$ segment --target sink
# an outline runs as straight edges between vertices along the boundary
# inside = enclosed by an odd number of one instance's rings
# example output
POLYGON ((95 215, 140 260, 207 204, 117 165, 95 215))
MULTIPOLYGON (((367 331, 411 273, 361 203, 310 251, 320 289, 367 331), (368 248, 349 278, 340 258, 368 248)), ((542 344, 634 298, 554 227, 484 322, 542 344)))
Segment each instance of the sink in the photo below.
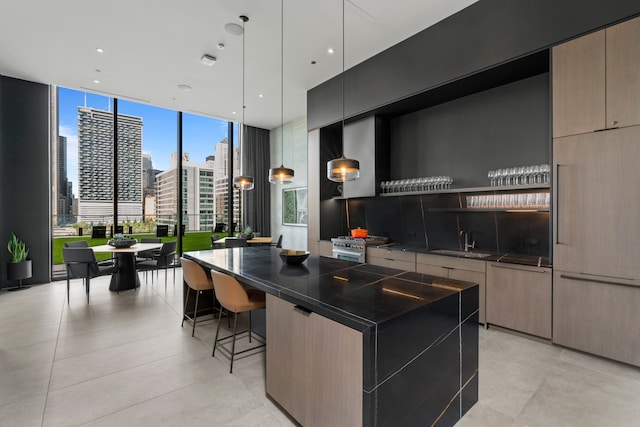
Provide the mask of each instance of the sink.
POLYGON ((430 253, 440 254, 460 257, 471 258, 485 258, 493 255, 488 253, 472 252, 466 252, 457 250, 439 249, 431 250, 430 253))

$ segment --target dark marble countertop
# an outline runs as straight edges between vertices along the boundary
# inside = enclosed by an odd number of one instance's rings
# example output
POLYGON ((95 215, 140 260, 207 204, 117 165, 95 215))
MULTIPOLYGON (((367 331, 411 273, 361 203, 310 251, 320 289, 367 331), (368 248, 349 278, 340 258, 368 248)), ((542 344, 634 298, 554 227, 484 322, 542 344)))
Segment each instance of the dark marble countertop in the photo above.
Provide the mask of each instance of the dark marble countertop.
POLYGON ((302 265, 288 265, 279 258, 280 249, 269 247, 249 247, 188 252, 182 256, 197 262, 206 268, 212 268, 232 275, 240 281, 361 331, 381 323, 403 315, 413 310, 478 285, 471 283, 426 275, 410 274, 405 271, 317 256, 312 254, 302 265))

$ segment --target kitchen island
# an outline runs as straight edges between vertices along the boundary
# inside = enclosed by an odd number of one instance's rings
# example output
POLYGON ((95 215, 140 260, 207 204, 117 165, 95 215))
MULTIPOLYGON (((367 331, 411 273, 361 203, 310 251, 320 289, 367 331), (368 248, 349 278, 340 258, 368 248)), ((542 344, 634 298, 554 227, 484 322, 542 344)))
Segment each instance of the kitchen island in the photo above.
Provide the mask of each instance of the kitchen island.
POLYGON ((196 261, 205 268, 210 268, 232 275, 241 282, 267 292, 267 351, 266 390, 268 395, 302 425, 362 425, 367 426, 454 425, 478 399, 478 288, 476 284, 388 268, 310 255, 301 266, 286 265, 279 257, 279 249, 268 247, 211 250, 185 253, 183 257, 196 261))

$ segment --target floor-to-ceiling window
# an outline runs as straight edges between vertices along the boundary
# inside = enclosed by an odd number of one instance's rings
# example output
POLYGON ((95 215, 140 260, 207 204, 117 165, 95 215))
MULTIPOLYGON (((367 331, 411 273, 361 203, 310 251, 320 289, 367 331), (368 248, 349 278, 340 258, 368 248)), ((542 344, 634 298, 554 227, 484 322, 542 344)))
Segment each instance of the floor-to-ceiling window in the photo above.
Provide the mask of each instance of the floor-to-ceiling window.
POLYGON ((182 137, 182 169, 179 173, 178 113, 171 110, 58 87, 58 137, 53 152, 53 191, 54 271, 62 269, 61 248, 66 240, 89 239, 91 245, 104 243, 112 234, 121 231, 134 237, 155 236, 158 224, 168 226, 170 238, 176 235, 178 216, 178 172, 182 178, 182 214, 184 231, 183 250, 207 249, 210 243, 209 235, 219 226, 217 232, 228 232, 229 194, 229 173, 237 174, 238 147, 229 147, 228 122, 189 114, 183 114, 182 137), (103 237, 96 237, 94 230, 102 228, 107 229, 103 237), (117 124, 117 138, 114 144, 114 120, 117 124), (229 156, 233 156, 234 166, 229 167, 229 156))
MULTIPOLYGON (((238 174, 238 148, 232 143, 230 148, 227 122, 190 114, 183 114, 183 149, 182 160, 183 168, 182 173, 183 191, 182 198, 183 222, 188 230, 231 232, 232 228, 228 225, 229 205, 229 176, 238 174), (233 157, 233 167, 229 167, 229 156, 233 157)), ((234 205, 234 218, 237 218, 237 201, 234 205)))

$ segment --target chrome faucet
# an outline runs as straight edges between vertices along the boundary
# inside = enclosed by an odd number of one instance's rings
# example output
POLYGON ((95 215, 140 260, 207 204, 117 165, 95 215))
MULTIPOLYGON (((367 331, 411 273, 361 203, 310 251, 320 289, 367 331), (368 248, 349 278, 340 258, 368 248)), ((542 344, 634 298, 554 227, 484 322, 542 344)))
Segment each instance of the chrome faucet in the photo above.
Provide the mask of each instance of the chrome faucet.
POLYGON ((476 245, 476 242, 472 240, 470 244, 469 241, 469 234, 471 233, 465 230, 461 230, 459 233, 459 237, 464 235, 464 251, 468 253, 470 249, 474 249, 476 245))

